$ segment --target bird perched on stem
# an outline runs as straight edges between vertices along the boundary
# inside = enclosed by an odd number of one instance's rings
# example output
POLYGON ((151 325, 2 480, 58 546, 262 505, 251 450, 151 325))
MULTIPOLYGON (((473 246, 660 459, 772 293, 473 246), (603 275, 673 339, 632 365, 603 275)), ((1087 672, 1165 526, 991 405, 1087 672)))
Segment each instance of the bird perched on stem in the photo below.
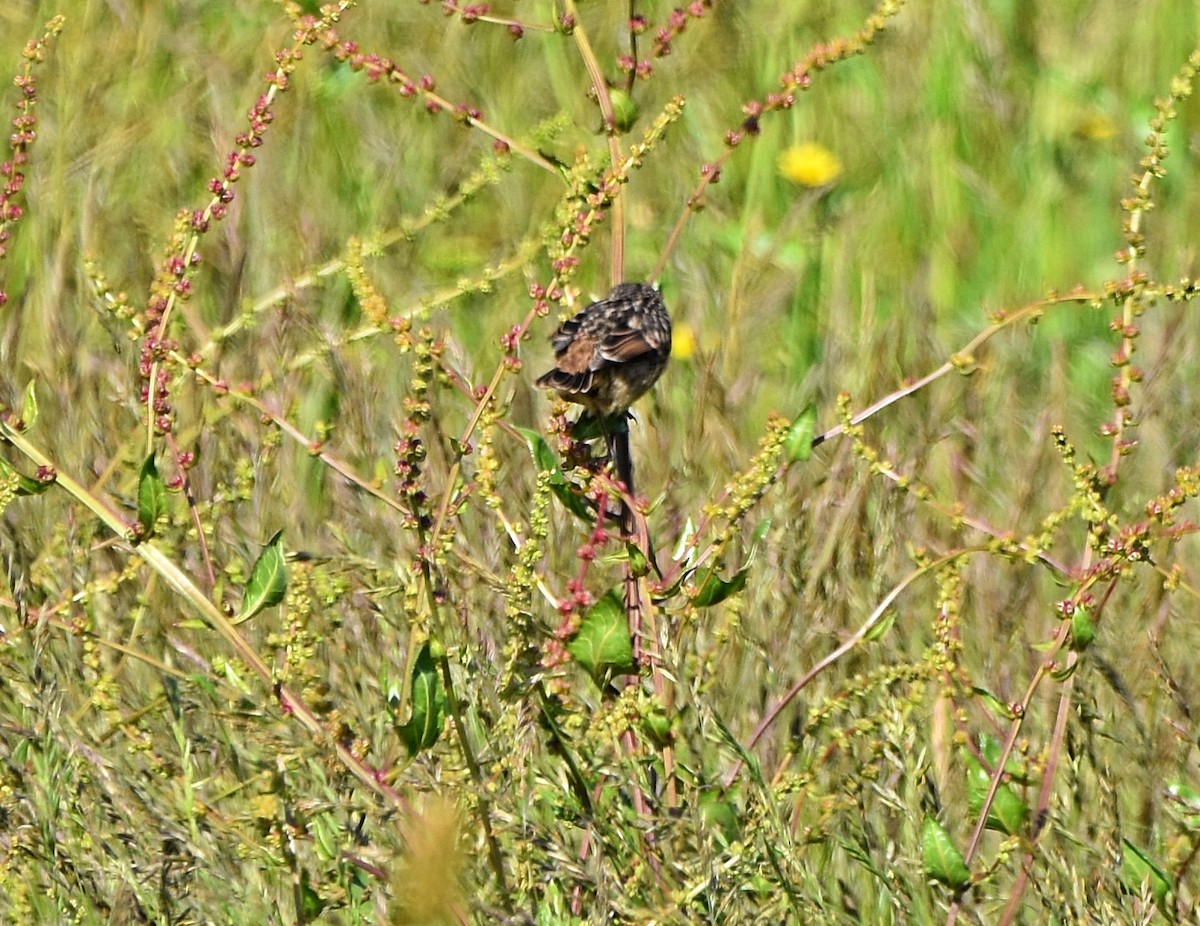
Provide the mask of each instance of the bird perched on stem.
POLYGON ((536 386, 556 391, 564 400, 582 405, 594 416, 602 420, 620 416, 623 422, 631 405, 653 385, 665 369, 671 350, 671 321, 660 294, 653 286, 645 283, 624 282, 617 285, 606 298, 590 304, 564 323, 551 339, 555 352, 556 366, 536 380, 536 386))

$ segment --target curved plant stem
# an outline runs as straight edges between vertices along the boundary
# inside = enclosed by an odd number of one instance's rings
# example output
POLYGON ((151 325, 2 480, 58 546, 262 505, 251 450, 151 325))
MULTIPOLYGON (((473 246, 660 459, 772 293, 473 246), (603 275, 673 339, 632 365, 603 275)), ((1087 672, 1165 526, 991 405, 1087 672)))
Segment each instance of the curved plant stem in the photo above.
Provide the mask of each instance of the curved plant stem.
MULTIPOLYGON (((867 637, 901 593, 922 576, 970 552, 965 550, 957 550, 921 566, 893 587, 858 630, 841 645, 822 659, 794 684, 760 721, 746 744, 746 750, 753 749, 761 738, 784 710, 819 674, 839 660, 867 637)), ((743 766, 743 762, 740 757, 725 778, 723 784, 727 789, 735 781, 743 766)))
MULTIPOLYGON (((129 546, 130 551, 143 559, 166 584, 190 605, 195 612, 221 636, 259 680, 272 691, 282 711, 291 716, 319 743, 333 748, 339 760, 352 774, 388 803, 402 810, 408 810, 407 801, 400 793, 384 783, 379 771, 355 755, 348 746, 336 740, 323 725, 313 710, 289 687, 275 680, 269 666, 226 616, 167 555, 151 541, 129 546)), ((10 443, 34 463, 56 473, 55 483, 90 511, 118 537, 127 538, 130 531, 120 516, 78 482, 55 467, 52 461, 21 433, 0 421, 0 437, 10 443)))

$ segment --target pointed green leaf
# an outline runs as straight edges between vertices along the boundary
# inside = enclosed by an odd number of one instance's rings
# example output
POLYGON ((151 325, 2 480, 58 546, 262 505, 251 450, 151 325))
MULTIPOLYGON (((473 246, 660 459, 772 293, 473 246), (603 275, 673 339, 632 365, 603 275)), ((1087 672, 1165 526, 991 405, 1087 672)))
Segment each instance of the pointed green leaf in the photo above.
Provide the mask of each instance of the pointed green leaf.
POLYGON ((767 518, 760 521, 756 527, 746 559, 741 568, 728 580, 723 580, 717 575, 715 566, 709 571, 699 589, 692 597, 692 604, 697 607, 707 607, 712 606, 741 591, 746 585, 750 568, 756 555, 759 544, 765 539, 771 526, 771 519, 767 518))
POLYGON ((1127 839, 1122 839, 1123 846, 1121 870, 1121 878, 1126 887, 1133 892, 1140 892, 1142 885, 1148 881, 1151 892, 1156 901, 1160 906, 1173 889, 1171 877, 1161 869, 1146 852, 1137 847, 1127 839))
POLYGON ((539 470, 550 474, 552 484, 565 484, 566 480, 560 469, 558 460, 554 452, 542 435, 531 429, 517 427, 516 429, 526 441, 532 457, 539 470))
MULTIPOLYGON (((986 689, 976 686, 972 686, 971 690, 974 694, 982 699, 990 710, 997 715, 1006 719, 1013 719, 1013 714, 1011 706, 1000 698, 986 689)), ((989 762, 993 760, 983 751, 989 762)), ((998 751, 998 744, 995 744, 998 751)))
POLYGON ((54 481, 40 481, 22 474, 0 457, 0 478, 3 482, 12 484, 11 492, 17 497, 34 496, 42 494, 52 485, 54 481))
POLYGON ((157 470, 153 452, 148 455, 141 468, 138 487, 138 523, 143 528, 142 537, 147 538, 152 535, 156 523, 166 510, 166 491, 165 484, 157 470))
POLYGON ((690 566, 694 563, 695 551, 691 545, 697 531, 694 523, 690 516, 686 520, 672 555, 673 561, 680 562, 687 556, 686 566, 690 566))
POLYGON ((801 462, 809 459, 812 450, 816 419, 816 406, 810 405, 803 410, 790 427, 784 440, 784 452, 788 462, 801 462))
POLYGON ((285 596, 288 582, 286 566, 281 544, 282 531, 278 531, 268 542, 253 567, 245 592, 239 621, 246 621, 266 608, 279 604, 285 596))
POLYGON ((21 418, 24 424, 24 429, 28 430, 32 428, 38 416, 39 408, 36 393, 36 379, 31 379, 28 383, 25 390, 23 400, 21 418))
POLYGON ((923 861, 926 874, 957 892, 961 891, 969 884, 970 874, 962 855, 954 844, 950 836, 938 821, 932 817, 926 817, 923 828, 922 840, 923 844, 923 861))
POLYGON ((556 455, 546 440, 538 433, 530 429, 518 427, 516 429, 525 439, 535 464, 541 472, 548 473, 551 492, 568 511, 591 524, 595 518, 584 501, 572 488, 562 471, 556 455))
POLYGON ((567 647, 574 659, 591 674, 598 683, 613 675, 632 673, 635 669, 630 635, 622 598, 619 589, 610 589, 605 595, 589 608, 582 617, 578 631, 567 647))
POLYGON ((627 542, 625 546, 630 569, 632 575, 639 578, 648 574, 650 570, 650 566, 649 561, 644 551, 633 542, 627 542))
POLYGON ((410 755, 414 756, 419 752, 433 746, 437 741, 443 728, 446 712, 446 695, 441 674, 434 658, 430 641, 426 641, 418 653, 412 669, 411 688, 412 711, 409 721, 400 727, 399 732, 410 755))
POLYGON ((886 635, 894 625, 896 617, 894 610, 889 610, 885 615, 870 627, 864 635, 863 639, 868 642, 877 641, 886 635))
POLYGON ((713 606, 725 600, 729 597, 741 591, 746 585, 749 569, 748 563, 728 580, 724 580, 716 573, 715 569, 709 572, 700 588, 696 592, 691 599, 693 605, 700 608, 713 606))
POLYGON ((1008 835, 1016 835, 1022 830, 1029 815, 1029 806, 1008 783, 1002 783, 997 791, 986 823, 988 827, 1008 835))

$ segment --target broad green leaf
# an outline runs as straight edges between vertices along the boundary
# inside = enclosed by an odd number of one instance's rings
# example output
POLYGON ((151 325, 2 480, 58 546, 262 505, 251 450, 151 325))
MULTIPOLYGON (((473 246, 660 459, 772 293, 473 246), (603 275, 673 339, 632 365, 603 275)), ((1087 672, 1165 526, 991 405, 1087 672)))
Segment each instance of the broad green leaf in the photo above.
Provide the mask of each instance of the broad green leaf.
POLYGON ((1095 634, 1094 623, 1085 607, 1076 604, 1071 621, 1070 648, 1077 652, 1082 652, 1093 642, 1095 634))
POLYGON ((1023 829, 1029 814, 1029 806, 1008 783, 1003 783, 997 790, 986 825, 1007 835, 1016 835, 1023 829))
POLYGON ((957 892, 961 891, 969 884, 970 874, 962 855, 943 826, 934 817, 926 817, 923 827, 923 863, 926 874, 957 892))
POLYGON ((516 429, 526 441, 535 464, 541 472, 548 473, 551 492, 567 510, 590 524, 596 519, 582 498, 575 493, 562 471, 556 455, 546 440, 538 433, 530 429, 518 427, 516 429))
POLYGON ((153 452, 150 452, 143 464, 140 472, 138 488, 138 522, 143 529, 142 538, 148 538, 153 534, 155 525, 166 509, 166 488, 156 466, 153 452))
MULTIPOLYGON (((1006 781, 999 785, 985 822, 986 827, 1013 836, 1022 829, 1029 813, 1029 808, 1025 802, 1006 781)), ((969 751, 966 755, 967 767, 968 807, 971 813, 977 815, 982 809, 991 785, 991 776, 969 751)))
POLYGON ((803 410, 790 427, 784 441, 784 451, 788 462, 801 462, 809 459, 812 450, 816 419, 816 406, 810 405, 803 410))
POLYGON ((1173 889, 1172 879, 1154 862, 1150 856, 1127 839, 1122 839, 1123 846, 1121 872, 1121 878, 1126 887, 1135 893, 1139 893, 1143 884, 1148 881, 1152 895, 1160 906, 1173 889))
POLYGON ((621 133, 626 133, 633 127, 640 114, 639 106, 630 94, 619 88, 609 88, 609 96, 613 111, 615 128, 621 133))
MULTIPOLYGON (((999 761, 1002 750, 1002 743, 994 737, 984 733, 979 736, 979 743, 980 753, 988 764, 994 767, 999 761)), ((1030 779, 1028 769, 1018 757, 1017 752, 1011 752, 1005 766, 1005 771, 1012 779, 1022 784, 1028 784, 1030 779)))
POLYGON ((26 431, 30 430, 33 426, 38 416, 39 408, 36 393, 36 379, 31 379, 26 387, 23 399, 21 417, 26 431))
POLYGON ((582 617, 578 631, 567 647, 572 656, 599 683, 613 675, 632 673, 635 669, 631 640, 621 594, 618 589, 611 589, 589 608, 582 617))
POLYGON ((411 700, 412 707, 410 719, 398 729, 410 756, 414 756, 419 752, 433 746, 437 741, 443 728, 446 712, 446 696, 440 671, 434 656, 430 641, 426 641, 418 653, 412 669, 411 700))
POLYGON ((253 567, 246 588, 241 611, 238 619, 243 622, 267 608, 279 604, 285 596, 288 582, 286 567, 281 544, 282 531, 278 531, 268 542, 253 567))

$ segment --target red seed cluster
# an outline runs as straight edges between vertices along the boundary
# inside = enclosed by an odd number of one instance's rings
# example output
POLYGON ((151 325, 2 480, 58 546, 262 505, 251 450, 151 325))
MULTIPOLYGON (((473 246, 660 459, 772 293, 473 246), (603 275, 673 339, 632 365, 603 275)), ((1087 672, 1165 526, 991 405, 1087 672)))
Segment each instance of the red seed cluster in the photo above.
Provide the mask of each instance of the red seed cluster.
MULTIPOLYGON (((623 54, 617 57, 617 66, 624 73, 632 73, 640 79, 646 79, 653 75, 652 59, 664 58, 672 53, 672 41, 685 31, 690 20, 702 18, 712 6, 711 0, 695 0, 686 7, 675 8, 668 16, 666 24, 654 31, 649 58, 638 59, 635 54, 623 54)), ((628 28, 631 35, 636 37, 649 31, 652 27, 644 14, 633 14, 628 21, 628 28)))
MULTIPOLYGON (((24 49, 25 66, 23 72, 15 77, 13 83, 20 93, 15 106, 17 114, 11 121, 13 131, 9 139, 9 157, 0 164, 0 260, 6 255, 10 229, 24 215, 24 209, 17 201, 25 182, 24 168, 28 160, 28 150, 36 139, 36 81, 32 67, 42 61, 49 42, 62 29, 63 17, 56 17, 47 24, 47 30, 39 39, 29 42, 24 49)), ((0 308, 7 303, 7 293, 0 288, 0 308)))

